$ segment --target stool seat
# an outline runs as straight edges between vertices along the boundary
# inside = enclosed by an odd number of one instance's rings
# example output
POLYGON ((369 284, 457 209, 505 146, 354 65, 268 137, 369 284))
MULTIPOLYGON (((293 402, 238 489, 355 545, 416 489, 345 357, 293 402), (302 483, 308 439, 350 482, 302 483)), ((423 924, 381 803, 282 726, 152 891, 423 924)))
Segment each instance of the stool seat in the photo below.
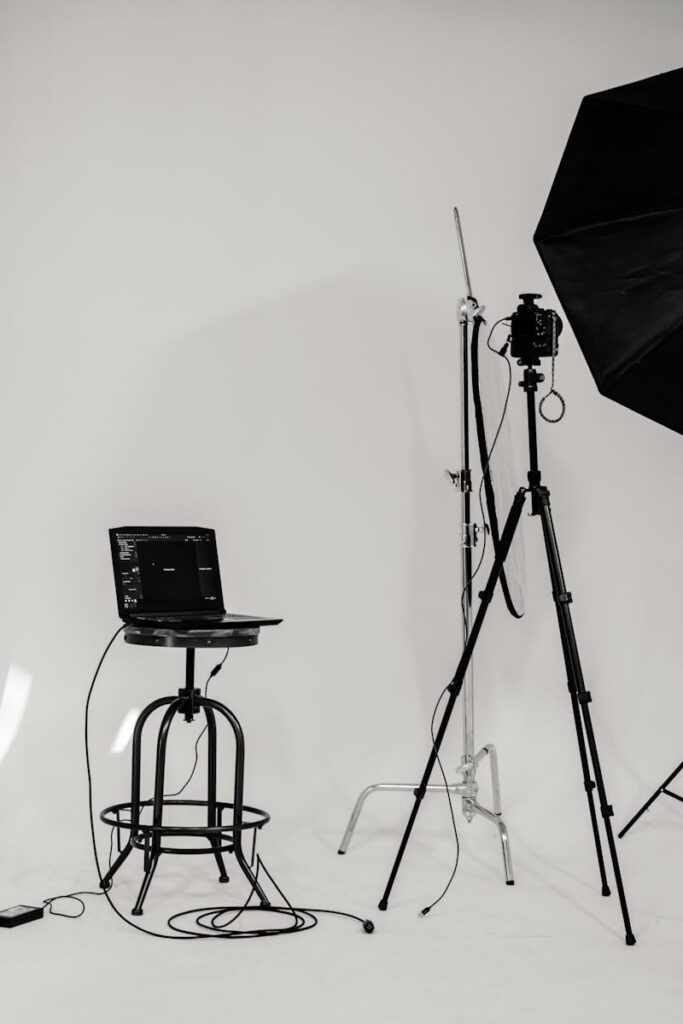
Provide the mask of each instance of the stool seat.
POLYGON ((182 629, 151 627, 144 627, 129 625, 124 630, 124 639, 126 643, 145 646, 157 646, 175 648, 222 648, 252 646, 258 643, 259 627, 241 628, 182 629))

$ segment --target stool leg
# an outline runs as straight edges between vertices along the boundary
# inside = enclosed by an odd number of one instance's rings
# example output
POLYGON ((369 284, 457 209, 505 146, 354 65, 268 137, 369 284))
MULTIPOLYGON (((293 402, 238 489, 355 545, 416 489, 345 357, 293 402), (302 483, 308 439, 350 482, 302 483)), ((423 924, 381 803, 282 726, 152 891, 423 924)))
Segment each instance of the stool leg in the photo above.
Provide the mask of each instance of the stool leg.
POLYGON ((100 888, 104 890, 108 889, 113 878, 116 873, 123 864, 133 849, 132 839, 130 839, 117 858, 103 877, 100 883, 100 888))
MULTIPOLYGON (((208 779, 207 802, 207 827, 216 827, 218 823, 216 805, 216 781, 217 767, 216 744, 216 722, 214 713, 210 708, 204 707, 207 722, 208 740, 208 779)), ((229 879, 221 852, 221 841, 218 835, 209 837, 209 842, 213 849, 219 872, 219 879, 220 883, 227 883, 229 879)))
MULTIPOLYGON (((140 916, 143 912, 143 904, 150 886, 160 855, 161 837, 160 829, 162 824, 163 816, 164 787, 166 750, 168 734, 172 720, 183 703, 182 698, 172 698, 170 702, 165 700, 169 705, 164 715, 159 731, 157 743, 153 819, 154 830, 151 840, 151 848, 146 859, 146 870, 138 897, 132 912, 133 916, 140 916)), ((139 766, 136 779, 133 784, 138 786, 138 799, 135 805, 139 808, 139 766)))
POLYGON ((143 710, 137 719, 132 740, 131 797, 131 827, 129 840, 113 864, 102 879, 99 886, 103 889, 107 889, 116 873, 123 864, 134 847, 133 841, 137 833, 137 828, 140 818, 140 776, 142 731, 147 720, 154 711, 177 700, 173 697, 166 697, 155 700, 143 710))
POLYGON ((138 896, 136 903, 131 912, 133 916, 139 916, 143 914, 143 904, 153 877, 158 862, 159 854, 153 847, 138 896))
POLYGON ((228 720, 234 734, 236 750, 235 769, 233 821, 233 840, 235 857, 240 867, 259 899, 262 907, 270 907, 270 902, 250 866, 242 848, 243 802, 244 768, 244 738, 240 723, 234 714, 224 705, 210 698, 201 698, 202 706, 211 708, 228 720))

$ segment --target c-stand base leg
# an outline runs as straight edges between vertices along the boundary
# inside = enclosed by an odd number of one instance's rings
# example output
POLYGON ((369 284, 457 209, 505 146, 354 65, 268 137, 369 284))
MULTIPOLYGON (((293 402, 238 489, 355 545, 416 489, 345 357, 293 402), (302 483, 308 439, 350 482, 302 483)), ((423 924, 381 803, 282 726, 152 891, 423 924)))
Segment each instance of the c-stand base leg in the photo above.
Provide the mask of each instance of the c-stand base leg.
MULTIPOLYGON (((514 879, 508 831, 502 816, 502 810, 491 811, 481 806, 476 799, 479 787, 476 782, 453 783, 447 786, 432 784, 427 787, 426 793, 449 793, 462 798, 463 812, 467 820, 470 821, 477 814, 496 825, 500 837, 506 885, 514 885, 514 879)), ((418 787, 417 784, 389 783, 377 783, 367 787, 359 794, 338 850, 339 855, 346 854, 365 802, 370 795, 377 792, 409 792, 414 796, 418 787)), ((494 807, 500 806, 500 794, 496 760, 492 756, 491 769, 493 783, 494 807)), ((477 757, 495 750, 492 744, 488 744, 477 757)))
MULTIPOLYGON (((368 786, 360 793, 355 804, 346 829, 339 847, 338 852, 341 856, 346 853, 365 802, 370 795, 376 792, 408 792, 415 795, 419 784, 397 783, 377 783, 368 786)), ((453 794, 462 796, 466 794, 468 788, 464 782, 450 785, 431 785, 427 787, 426 792, 449 792, 453 794)))
MULTIPOLYGON (((476 798, 469 801, 469 816, 465 809, 465 815, 469 821, 472 814, 478 814, 496 825, 499 832, 505 877, 507 885, 514 885, 514 877, 508 831, 502 816, 502 806, 498 760, 496 747, 491 743, 484 745, 476 755, 473 762, 475 771, 482 759, 488 756, 490 768, 493 811, 489 810, 481 805, 476 798)), ((466 801, 462 800, 464 806, 466 801)))
POLYGON ((469 806, 472 813, 480 816, 493 823, 497 828, 499 833, 506 885, 511 886, 515 884, 512 863, 508 831, 504 821, 500 815, 480 805, 477 801, 471 800, 469 806))

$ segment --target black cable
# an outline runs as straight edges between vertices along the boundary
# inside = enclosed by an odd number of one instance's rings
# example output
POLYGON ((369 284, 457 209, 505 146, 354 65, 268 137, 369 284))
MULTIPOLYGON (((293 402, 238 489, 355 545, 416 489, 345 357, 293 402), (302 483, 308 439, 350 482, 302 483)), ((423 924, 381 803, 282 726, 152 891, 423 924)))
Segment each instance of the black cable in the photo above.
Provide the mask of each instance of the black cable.
POLYGON ((512 378, 512 367, 507 354, 507 341, 500 351, 491 347, 490 343, 493 333, 498 325, 505 322, 509 322, 509 317, 504 317, 494 323, 491 328, 487 337, 486 344, 488 349, 505 360, 508 371, 508 379, 506 395, 501 415, 488 456, 482 470, 482 476, 478 490, 478 501, 484 527, 483 532, 484 536, 481 554, 476 566, 469 579, 464 585, 461 597, 461 606, 465 617, 465 610, 462 604, 466 592, 481 568, 485 556, 488 531, 488 521, 486 517, 483 501, 483 490, 486 478, 490 471, 490 463, 506 417, 511 392, 512 378))
POLYGON ((436 905, 445 897, 455 877, 459 865, 460 853, 460 843, 453 804, 445 771, 438 751, 436 747, 436 738, 434 730, 434 725, 439 706, 451 684, 449 683, 442 691, 434 707, 430 724, 430 732, 437 763, 445 786, 450 815, 456 843, 456 853, 455 862, 449 880, 438 898, 420 911, 421 916, 426 916, 431 910, 436 905))
MULTIPOLYGON (((85 903, 80 897, 86 895, 107 895, 107 890, 93 891, 84 890, 55 896, 43 900, 43 905, 48 907, 51 915, 75 919, 83 915, 85 911, 85 903), (72 899, 80 905, 80 910, 75 914, 68 914, 53 910, 53 903, 63 899, 72 899)), ((90 786, 90 771, 88 751, 88 707, 94 685, 105 658, 115 640, 125 627, 125 624, 117 629, 107 645, 98 663, 91 685, 86 702, 86 719, 85 723, 86 733, 86 760, 89 782, 90 786)), ((110 861, 113 845, 113 827, 110 838, 110 861)), ((94 844, 94 830, 92 818, 92 803, 91 805, 91 831, 94 844)), ((98 875, 101 883, 102 877, 97 862, 98 875)), ((97 861, 97 854, 95 850, 96 863, 97 861)))
POLYGON ((512 367, 507 354, 507 342, 500 351, 490 347, 490 340, 495 329, 500 324, 510 319, 506 317, 495 322, 489 332, 486 343, 489 350, 505 359, 508 371, 508 379, 507 390, 499 423, 486 461, 483 468, 482 475, 478 490, 478 502, 484 526, 482 550, 476 566, 469 579, 464 584, 460 599, 463 621, 466 627, 467 621, 464 600, 466 592, 481 569, 486 552, 487 538, 489 529, 483 502, 483 489, 486 477, 489 471, 490 462, 501 432, 507 412, 511 392, 512 378, 512 367))
POLYGON ((69 919, 76 919, 82 916, 85 912, 86 906, 84 900, 80 898, 87 895, 100 896, 104 895, 104 891, 91 891, 85 890, 73 893, 60 895, 49 898, 43 900, 43 905, 49 908, 49 913, 54 916, 63 917, 69 919), (54 910, 54 903, 61 900, 74 900, 79 906, 79 910, 75 913, 69 913, 54 910))
MULTIPOLYGON (((43 900, 43 905, 47 907, 51 915, 72 919, 76 919, 82 916, 85 912, 86 906, 84 900, 79 897, 90 895, 97 896, 105 895, 102 890, 95 891, 85 890, 54 896, 43 900), (74 900, 80 908, 75 914, 54 910, 54 903, 62 900, 74 900)), ((109 864, 111 865, 113 846, 114 827, 112 827, 110 834, 109 864)))
MULTIPOLYGON (((198 908, 172 915, 166 923, 176 934, 161 933, 139 926, 120 911, 110 896, 111 883, 102 892, 114 913, 127 925, 148 936, 179 941, 209 938, 252 938, 290 933, 309 929, 317 924, 316 912, 345 917, 360 922, 366 934, 374 931, 374 923, 350 912, 331 910, 318 910, 314 912, 304 908, 294 908, 268 871, 261 858, 257 855, 257 869, 248 896, 242 905, 237 907, 224 906, 209 908, 198 908), (294 923, 288 927, 279 927, 227 930, 245 912, 268 912, 292 917, 294 923), (259 906, 249 907, 261 867, 284 902, 284 906, 259 906), (195 927, 202 928, 201 933, 181 928, 175 923, 179 918, 194 914, 195 927), (205 925, 203 919, 209 916, 216 920, 226 913, 234 913, 234 917, 224 925, 205 925)), ((84 729, 85 754, 88 789, 88 804, 90 833, 97 875, 102 886, 103 880, 95 832, 93 802, 93 786, 89 742, 89 718, 91 701, 97 679, 106 656, 115 640, 126 626, 118 628, 108 643, 99 661, 89 688, 85 705, 84 729)), ((207 680, 206 686, 223 665, 225 659, 214 669, 207 680)), ((78 914, 60 916, 80 917, 84 911, 83 901, 79 901, 83 907, 78 914)), ((195 764, 185 786, 189 782, 196 768, 195 764)), ((110 862, 113 838, 113 828, 110 843, 110 862)), ((68 894, 76 898, 76 894, 68 894)))
POLYGON ((332 910, 294 907, 278 885, 259 855, 257 859, 255 879, 246 901, 239 907, 209 907, 187 910, 174 915, 168 919, 168 926, 183 937, 196 938, 248 939, 288 934, 309 930, 318 924, 317 914, 328 914, 345 917, 360 922, 367 934, 375 930, 372 921, 347 912, 332 910), (239 917, 251 912, 258 913, 270 913, 291 918, 293 922, 288 926, 278 926, 236 929, 231 927, 239 917), (249 906, 262 869, 285 905, 249 906), (228 921, 221 923, 220 919, 227 913, 234 914, 228 921), (179 922, 184 918, 189 918, 188 927, 183 927, 179 922))
POLYGON ((183 911, 171 916, 167 922, 169 928, 187 938, 214 938, 231 939, 263 937, 304 930, 315 925, 316 921, 308 921, 304 915, 295 912, 284 895, 275 883, 258 856, 255 876, 248 895, 242 906, 225 906, 196 908, 183 911), (284 927, 270 927, 235 929, 230 927, 243 915, 251 912, 261 913, 269 911, 292 918, 292 924, 284 927), (258 906, 249 906, 255 890, 262 867, 286 904, 284 907, 258 906), (190 927, 183 927, 178 922, 185 918, 190 918, 190 927), (220 924, 220 919, 229 913, 233 915, 227 921, 220 924))
MULTIPOLYGON (((484 525, 482 552, 475 568, 463 587, 460 601, 464 624, 466 628, 468 624, 464 602, 465 596, 482 565, 486 550, 486 540, 488 529, 482 494, 484 483, 493 453, 500 435, 507 412, 512 382, 512 367, 507 354, 507 342, 500 351, 491 348, 490 340, 498 324, 509 321, 509 317, 504 317, 494 323, 489 332, 486 343, 488 349, 505 359, 508 369, 508 380, 507 391, 499 423, 486 461, 482 470, 482 477, 478 490, 478 501, 484 525)), ((433 710, 430 725, 430 731, 432 746, 444 785, 456 844, 455 862, 449 879, 441 893, 432 903, 423 908, 420 913, 423 917, 446 896, 457 872, 460 856, 460 843, 453 803, 445 770, 439 752, 436 747, 436 739, 434 728, 438 708, 451 685, 450 681, 440 693, 433 710)))
MULTIPOLYGON (((176 797, 182 794, 192 780, 198 765, 199 751, 199 744, 208 727, 206 723, 195 741, 194 750, 194 763, 190 773, 187 779, 181 788, 175 792, 164 794, 164 798, 169 798, 176 797)), ((222 670, 231 648, 227 648, 223 659, 210 672, 204 687, 204 697, 207 697, 210 681, 222 670)))
MULTIPOLYGON (((480 351, 479 338, 481 325, 485 322, 481 316, 475 316, 471 342, 471 389, 476 427, 477 444, 482 477, 485 504, 488 514, 488 522, 483 515, 487 528, 487 535, 491 537, 496 553, 500 545, 500 529, 497 510, 494 484, 492 480, 481 390, 480 367, 480 351)), ((503 597, 508 610, 514 618, 523 618, 523 611, 518 610, 508 584, 506 569, 502 567, 500 582, 503 597)), ((487 341, 487 349, 498 356, 498 349, 492 348, 491 337, 498 324, 509 321, 510 317, 503 317, 494 324, 489 333, 487 341)), ((502 351, 506 353, 510 338, 503 347, 502 351)))

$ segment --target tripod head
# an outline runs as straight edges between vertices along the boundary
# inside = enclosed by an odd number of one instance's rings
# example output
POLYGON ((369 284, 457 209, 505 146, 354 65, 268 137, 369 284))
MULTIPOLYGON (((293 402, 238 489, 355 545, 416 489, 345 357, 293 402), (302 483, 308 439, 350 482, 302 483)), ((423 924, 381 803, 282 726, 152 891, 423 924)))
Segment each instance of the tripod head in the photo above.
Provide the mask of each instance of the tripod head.
MULTIPOLYGON (((524 390, 528 396, 532 396, 538 391, 538 385, 545 380, 545 375, 537 370, 534 365, 525 365, 524 372, 522 378, 517 385, 524 390)), ((536 411, 535 400, 531 397, 533 405, 534 417, 536 411)))

